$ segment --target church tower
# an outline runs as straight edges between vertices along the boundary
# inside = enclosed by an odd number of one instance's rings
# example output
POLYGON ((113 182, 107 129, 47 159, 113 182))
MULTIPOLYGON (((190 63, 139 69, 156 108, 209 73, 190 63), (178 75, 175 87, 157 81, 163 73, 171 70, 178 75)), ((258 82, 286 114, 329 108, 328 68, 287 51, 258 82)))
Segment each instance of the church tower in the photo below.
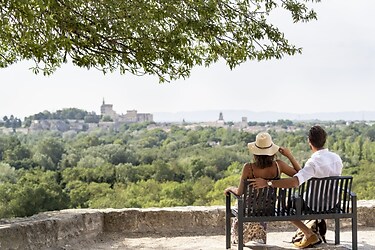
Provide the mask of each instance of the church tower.
POLYGON ((221 121, 225 120, 223 119, 223 115, 221 111, 219 114, 219 121, 223 120, 221 121))
POLYGON ((224 121, 223 114, 221 111, 219 114, 219 119, 217 121, 218 124, 224 124, 225 122, 224 121))

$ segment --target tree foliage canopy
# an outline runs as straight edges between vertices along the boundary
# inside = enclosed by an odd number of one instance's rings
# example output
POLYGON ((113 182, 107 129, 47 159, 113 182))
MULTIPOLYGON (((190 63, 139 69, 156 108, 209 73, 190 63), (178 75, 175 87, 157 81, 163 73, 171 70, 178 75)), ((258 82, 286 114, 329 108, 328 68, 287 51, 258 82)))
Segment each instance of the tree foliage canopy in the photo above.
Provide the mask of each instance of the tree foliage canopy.
POLYGON ((282 8, 290 12, 293 22, 309 21, 316 18, 315 11, 307 6, 308 2, 319 2, 319 0, 156 0, 40 0, 8 0, 0 2, 0 25, 2 29, 0 36, 0 67, 6 67, 20 60, 31 60, 35 62, 34 73, 42 72, 47 75, 53 73, 56 69, 69 60, 76 66, 90 68, 97 68, 105 72, 118 70, 122 73, 130 72, 136 75, 149 74, 158 76, 161 82, 188 77, 192 68, 197 65, 208 66, 222 57, 231 69, 247 60, 265 60, 300 53, 301 49, 290 43, 281 31, 268 20, 272 11, 282 8))

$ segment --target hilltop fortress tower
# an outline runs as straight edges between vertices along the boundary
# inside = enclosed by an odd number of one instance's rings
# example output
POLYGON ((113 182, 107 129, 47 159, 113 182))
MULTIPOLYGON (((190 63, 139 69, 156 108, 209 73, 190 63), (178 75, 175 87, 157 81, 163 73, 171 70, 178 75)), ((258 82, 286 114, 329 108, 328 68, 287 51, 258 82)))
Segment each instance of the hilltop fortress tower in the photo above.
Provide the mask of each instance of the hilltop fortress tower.
POLYGON ((105 101, 103 97, 103 102, 100 109, 101 111, 101 115, 103 116, 107 116, 111 117, 111 119, 115 120, 117 116, 116 112, 113 109, 113 105, 111 104, 105 104, 105 101))

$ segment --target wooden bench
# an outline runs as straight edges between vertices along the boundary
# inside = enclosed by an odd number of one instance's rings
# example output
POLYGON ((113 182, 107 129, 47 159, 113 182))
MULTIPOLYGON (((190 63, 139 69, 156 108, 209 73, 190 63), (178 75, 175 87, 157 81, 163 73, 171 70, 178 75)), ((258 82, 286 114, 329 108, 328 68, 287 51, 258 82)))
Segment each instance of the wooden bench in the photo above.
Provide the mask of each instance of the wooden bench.
POLYGON ((243 223, 248 222, 294 221, 297 220, 322 219, 334 219, 335 223, 335 244, 340 244, 340 218, 351 218, 352 234, 352 250, 357 249, 357 204, 356 195, 351 191, 352 185, 352 176, 335 176, 324 178, 312 178, 297 188, 278 188, 268 187, 260 189, 253 189, 249 181, 245 181, 244 195, 238 196, 232 193, 226 196, 226 249, 231 248, 231 217, 237 217, 238 221, 238 250, 243 249, 243 223), (233 197, 235 198, 237 204, 236 208, 230 205, 233 197))

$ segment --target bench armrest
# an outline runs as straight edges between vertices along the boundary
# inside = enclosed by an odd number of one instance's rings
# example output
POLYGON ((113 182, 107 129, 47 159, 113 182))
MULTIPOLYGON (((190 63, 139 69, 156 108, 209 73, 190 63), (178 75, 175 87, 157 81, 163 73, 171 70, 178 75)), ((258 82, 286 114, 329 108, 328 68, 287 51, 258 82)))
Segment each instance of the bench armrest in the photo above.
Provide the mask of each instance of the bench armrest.
POLYGON ((236 198, 238 201, 238 199, 242 199, 240 198, 242 197, 236 194, 232 191, 231 190, 229 191, 227 196, 231 197, 229 196, 231 195, 235 196, 233 197, 236 198))
POLYGON ((231 196, 235 198, 237 201, 237 205, 239 205, 239 202, 243 201, 242 200, 242 196, 237 195, 233 192, 231 191, 230 190, 226 196, 226 213, 231 213, 231 196))

